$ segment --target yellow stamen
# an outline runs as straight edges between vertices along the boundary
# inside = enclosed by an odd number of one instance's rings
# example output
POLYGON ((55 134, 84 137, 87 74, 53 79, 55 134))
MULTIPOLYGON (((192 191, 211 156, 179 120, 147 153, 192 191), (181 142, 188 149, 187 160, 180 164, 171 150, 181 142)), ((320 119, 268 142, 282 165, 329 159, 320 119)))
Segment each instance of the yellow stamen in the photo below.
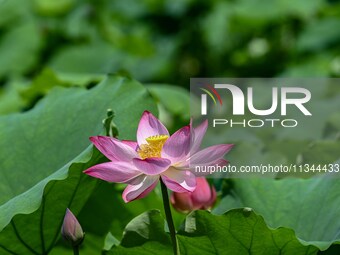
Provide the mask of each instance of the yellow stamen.
POLYGON ((168 135, 155 135, 157 136, 153 136, 146 138, 147 144, 144 144, 140 145, 140 147, 138 151, 138 153, 142 159, 153 157, 161 157, 161 154, 162 148, 164 144, 169 137, 168 135))

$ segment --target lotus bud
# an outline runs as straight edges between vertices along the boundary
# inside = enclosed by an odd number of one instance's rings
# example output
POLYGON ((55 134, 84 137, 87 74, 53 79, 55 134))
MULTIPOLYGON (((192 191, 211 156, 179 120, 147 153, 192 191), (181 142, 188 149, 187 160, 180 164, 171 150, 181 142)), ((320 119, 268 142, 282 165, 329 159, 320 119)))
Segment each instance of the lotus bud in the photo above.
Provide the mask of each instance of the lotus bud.
POLYGON ((61 232, 61 234, 65 240, 69 241, 72 246, 79 246, 82 242, 84 239, 85 234, 84 233, 81 226, 76 218, 71 211, 67 208, 62 227, 61 232))
POLYGON ((211 208, 214 203, 216 199, 216 191, 214 187, 210 187, 209 183, 207 181, 204 177, 197 177, 196 180, 197 184, 196 185, 196 189, 192 192, 185 192, 181 193, 173 192, 171 196, 171 203, 175 209, 181 212, 188 212, 194 210, 203 209, 207 209, 211 208))

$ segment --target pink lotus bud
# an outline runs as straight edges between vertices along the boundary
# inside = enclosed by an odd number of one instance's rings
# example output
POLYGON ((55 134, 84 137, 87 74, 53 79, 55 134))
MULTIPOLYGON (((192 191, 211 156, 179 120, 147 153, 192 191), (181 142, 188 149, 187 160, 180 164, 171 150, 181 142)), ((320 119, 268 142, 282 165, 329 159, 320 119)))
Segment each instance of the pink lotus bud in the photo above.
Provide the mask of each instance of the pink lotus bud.
POLYGON ((181 193, 173 192, 171 196, 171 203, 175 209, 181 212, 186 212, 194 210, 203 209, 207 209, 211 208, 214 203, 216 199, 216 191, 214 187, 210 187, 209 183, 207 181, 204 177, 197 177, 196 180, 197 184, 196 189, 192 192, 187 192, 181 193))
POLYGON ((69 241, 70 242, 72 246, 77 246, 81 244, 83 240, 85 235, 83 231, 81 226, 76 218, 71 211, 67 208, 62 227, 61 232, 61 233, 65 240, 69 241))

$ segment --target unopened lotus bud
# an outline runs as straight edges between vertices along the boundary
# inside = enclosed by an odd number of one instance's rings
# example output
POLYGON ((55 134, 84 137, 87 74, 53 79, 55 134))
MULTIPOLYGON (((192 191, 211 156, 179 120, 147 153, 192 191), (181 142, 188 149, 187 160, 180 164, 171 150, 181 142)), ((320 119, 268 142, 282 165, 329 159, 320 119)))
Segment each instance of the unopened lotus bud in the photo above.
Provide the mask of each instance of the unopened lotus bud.
POLYGON ((67 208, 62 227, 61 232, 62 235, 65 240, 69 241, 72 246, 79 246, 82 242, 84 239, 85 234, 84 233, 81 226, 76 218, 71 211, 67 208))
POLYGON ((173 192, 171 196, 171 203, 175 209, 181 212, 188 212, 194 210, 203 209, 207 209, 211 208, 214 203, 216 199, 216 191, 214 187, 210 187, 209 183, 207 181, 204 177, 197 177, 196 180, 197 184, 196 185, 196 189, 192 192, 185 192, 181 193, 173 192))

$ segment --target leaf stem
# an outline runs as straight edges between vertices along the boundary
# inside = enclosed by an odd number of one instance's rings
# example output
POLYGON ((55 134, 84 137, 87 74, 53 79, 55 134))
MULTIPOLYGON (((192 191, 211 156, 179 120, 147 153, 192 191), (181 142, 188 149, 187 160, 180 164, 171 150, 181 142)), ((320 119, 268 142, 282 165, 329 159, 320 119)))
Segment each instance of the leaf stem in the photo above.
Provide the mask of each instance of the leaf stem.
POLYGON ((74 255, 79 255, 79 245, 75 245, 74 247, 73 245, 73 251, 74 255))
POLYGON ((162 194, 164 209, 166 217, 166 219, 170 233, 171 238, 172 242, 173 249, 174 255, 179 255, 180 253, 178 243, 177 244, 176 231, 174 225, 171 211, 170 206, 168 192, 167 188, 161 179, 160 179, 162 194))

